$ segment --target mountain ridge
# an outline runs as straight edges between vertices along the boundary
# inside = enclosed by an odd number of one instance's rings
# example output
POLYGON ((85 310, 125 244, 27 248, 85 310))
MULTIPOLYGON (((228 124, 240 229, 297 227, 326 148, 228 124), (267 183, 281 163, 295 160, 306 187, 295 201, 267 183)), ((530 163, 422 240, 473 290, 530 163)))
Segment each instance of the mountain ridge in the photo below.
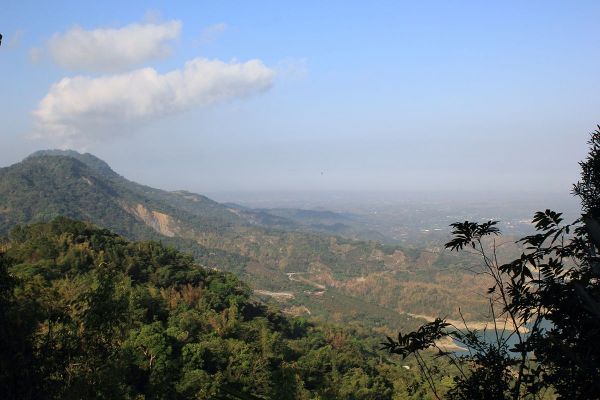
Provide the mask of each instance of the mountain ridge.
MULTIPOLYGON (((117 205, 140 220, 144 220, 138 213, 131 211, 138 209, 140 204, 144 207, 152 207, 154 211, 167 214, 177 214, 176 209, 180 209, 196 218, 195 223, 199 223, 205 226, 213 224, 221 226, 233 223, 243 224, 243 220, 223 206, 199 194, 193 194, 193 200, 182 191, 172 192, 165 191, 136 183, 128 180, 114 171, 107 163, 89 153, 82 154, 71 150, 43 150, 34 153, 27 157, 23 161, 4 168, 0 168, 0 177, 5 182, 12 170, 26 168, 35 165, 43 165, 47 170, 31 168, 23 174, 18 172, 22 176, 27 176, 29 183, 41 182, 52 187, 61 187, 53 175, 57 164, 65 169, 60 172, 59 177, 64 180, 70 180, 73 185, 73 178, 81 179, 90 186, 99 185, 109 197, 122 199, 117 205)), ((110 228, 115 229, 118 233, 137 238, 130 230, 122 226, 116 226, 109 224, 110 228)), ((73 215, 69 213, 68 216, 85 220, 86 215, 73 215)), ((81 187, 70 187, 77 193, 81 191, 81 187)), ((24 182, 15 182, 27 184, 20 186, 26 188, 31 186, 24 182)), ((103 203, 110 202, 109 198, 105 198, 103 203)), ((61 208, 51 206, 50 209, 61 208)), ((69 211, 61 209, 61 213, 69 211)), ((33 215, 33 222, 37 220, 33 215)))
MULTIPOLYGON (((114 172, 105 162, 90 154, 55 151, 35 153, 19 163, 0 169, 0 234, 6 234, 13 225, 47 221, 60 215, 90 222, 134 240, 147 239, 157 240, 191 253, 205 266, 234 272, 251 284, 263 301, 280 303, 283 308, 341 322, 350 322, 359 317, 370 322, 372 326, 386 325, 393 329, 414 325, 413 319, 404 313, 427 314, 436 309, 453 316, 466 297, 465 291, 446 286, 448 282, 456 282, 461 275, 449 267, 466 261, 457 257, 424 251, 384 245, 374 241, 360 241, 348 239, 326 232, 314 234, 310 225, 325 216, 334 224, 350 218, 330 213, 303 211, 295 222, 298 211, 278 210, 266 214, 266 218, 274 218, 277 223, 265 226, 251 221, 245 211, 221 204, 201 195, 182 190, 169 192, 132 182, 114 172), (278 299, 264 293, 290 292, 294 295, 278 299)), ((481 281, 468 281, 473 292, 481 289, 481 281)), ((484 308, 470 307, 475 312, 484 308)), ((477 299, 468 298, 472 304, 477 299)))

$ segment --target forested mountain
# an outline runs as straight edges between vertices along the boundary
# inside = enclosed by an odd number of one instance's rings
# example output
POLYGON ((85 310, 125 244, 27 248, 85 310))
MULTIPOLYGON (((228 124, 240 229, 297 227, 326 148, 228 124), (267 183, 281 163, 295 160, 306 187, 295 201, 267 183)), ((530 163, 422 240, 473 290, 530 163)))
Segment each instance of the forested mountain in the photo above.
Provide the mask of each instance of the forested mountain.
MULTIPOLYGON (((234 226, 248 226, 257 225, 280 230, 313 232, 356 237, 367 237, 384 242, 384 236, 374 231, 361 231, 354 225, 359 216, 323 211, 292 209, 250 209, 234 204, 221 204, 201 195, 182 190, 170 192, 156 189, 129 181, 112 170, 108 164, 89 153, 83 154, 70 150, 43 150, 32 154, 20 163, 0 171, 5 186, 0 189, 12 205, 6 203, 4 215, 20 222, 47 218, 51 214, 72 215, 79 218, 101 219, 103 223, 124 234, 132 236, 147 236, 148 232, 140 231, 131 220, 132 216, 143 220, 155 230, 167 236, 178 235, 175 226, 185 221, 188 226, 203 230, 218 229, 234 226), (91 205, 100 211, 116 207, 129 215, 103 215, 90 209, 91 205), (20 218, 11 214, 10 210, 19 208, 17 204, 22 204, 25 215, 20 218), (43 190, 45 203, 40 203, 36 194, 43 190), (168 224, 172 216, 178 223, 168 224), (88 194, 91 190, 97 197, 91 198, 88 194), (153 209, 149 213, 145 208, 153 209), (65 207, 69 201, 71 206, 65 207)), ((6 230, 5 223, 0 228, 6 230)))
POLYGON ((358 320, 369 326, 389 330, 417 326, 412 315, 427 316, 440 313, 456 318, 459 305, 469 305, 466 318, 480 320, 487 305, 477 295, 485 286, 485 279, 467 273, 461 268, 476 264, 468 256, 451 255, 439 248, 415 249, 381 245, 377 242, 352 240, 325 234, 315 234, 307 231, 306 224, 317 223, 319 218, 332 222, 351 217, 332 213, 308 214, 298 210, 270 210, 257 219, 256 213, 215 202, 201 195, 183 191, 167 192, 131 182, 114 172, 106 163, 92 155, 68 151, 41 151, 12 166, 0 169, 0 233, 6 233, 13 225, 51 220, 59 215, 91 222, 101 227, 108 228, 130 239, 154 239, 192 253, 198 262, 208 267, 233 272, 244 279, 264 301, 277 303, 290 314, 324 318, 346 323, 358 320), (264 222, 265 214, 277 220, 264 222))
POLYGON ((147 235, 147 230, 140 227, 147 226, 166 236, 175 236, 177 229, 173 220, 186 221, 187 225, 206 230, 222 229, 233 224, 243 224, 243 220, 225 207, 203 196, 184 192, 169 192, 155 189, 129 181, 116 173, 103 161, 88 153, 82 154, 72 151, 55 151, 37 151, 22 162, 0 170, 0 198, 3 209, 0 219, 0 229, 6 231, 8 225, 18 222, 42 220, 58 214, 97 221, 129 236, 147 235))
POLYGON ((89 224, 59 217, 51 222, 16 227, 2 243, 0 263, 0 390, 4 399, 285 399, 418 399, 427 392, 426 384, 416 377, 414 365, 409 362, 403 367, 376 353, 377 341, 368 338, 364 331, 325 324, 315 325, 302 318, 289 317, 252 300, 250 288, 232 274, 206 269, 196 264, 192 257, 155 242, 130 242, 104 229, 98 229, 89 224))

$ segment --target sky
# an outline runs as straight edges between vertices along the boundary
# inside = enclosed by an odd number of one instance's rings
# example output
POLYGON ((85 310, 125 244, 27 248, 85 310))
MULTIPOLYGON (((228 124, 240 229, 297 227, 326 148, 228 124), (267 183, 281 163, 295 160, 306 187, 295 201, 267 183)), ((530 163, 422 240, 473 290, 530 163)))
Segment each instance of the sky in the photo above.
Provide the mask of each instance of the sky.
POLYGON ((508 193, 567 193, 578 177, 578 162, 586 156, 588 134, 600 123, 600 32, 597 28, 600 2, 508 1, 504 2, 392 1, 228 1, 160 2, 156 1, 50 2, 0 0, 0 32, 4 35, 0 49, 0 166, 7 166, 42 148, 68 148, 90 152, 107 161, 117 172, 134 181, 169 190, 184 189, 196 192, 259 191, 433 191, 508 193))

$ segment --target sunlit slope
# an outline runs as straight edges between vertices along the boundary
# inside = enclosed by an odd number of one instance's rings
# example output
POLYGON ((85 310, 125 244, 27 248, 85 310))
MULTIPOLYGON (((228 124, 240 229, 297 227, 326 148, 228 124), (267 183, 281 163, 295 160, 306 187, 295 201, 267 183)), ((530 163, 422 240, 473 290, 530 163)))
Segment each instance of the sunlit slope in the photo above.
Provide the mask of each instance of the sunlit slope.
MULTIPOLYGON (((0 386, 3 398, 22 399, 140 398, 155 399, 349 399, 357 391, 367 398, 385 399, 400 398, 411 387, 426 392, 426 384, 417 378, 414 360, 405 361, 400 365, 379 349, 381 337, 357 325, 344 327, 328 323, 318 324, 282 315, 278 309, 256 302, 249 287, 232 274, 205 268, 195 263, 191 256, 153 241, 131 242, 105 229, 66 218, 56 218, 51 222, 15 227, 8 238, 0 238, 1 324, 6 351, 3 360, 10 368, 4 370, 0 386)), ((437 363, 440 368, 448 368, 447 364, 437 363)))
MULTIPOLYGON (((183 191, 170 192, 152 188, 132 182, 115 173, 106 163, 92 155, 58 151, 35 153, 22 162, 0 170, 0 232, 6 233, 12 225, 49 220, 60 215, 87 221, 113 230, 131 239, 157 239, 192 253, 205 266, 234 272, 248 281, 262 299, 279 303, 289 313, 332 318, 341 322, 364 319, 372 326, 387 325, 396 327, 404 321, 408 325, 406 313, 425 315, 445 314, 456 317, 459 305, 471 311, 467 318, 480 319, 479 312, 487 308, 477 294, 485 291, 485 279, 472 277, 463 269, 475 265, 469 257, 449 255, 440 248, 407 249, 396 246, 386 246, 374 241, 358 241, 325 234, 313 234, 302 229, 294 230, 294 220, 283 229, 261 226, 260 221, 248 219, 248 214, 211 200, 201 195, 183 191), (367 309, 370 318, 363 318, 367 309)), ((285 212, 275 211, 281 221, 287 221, 285 212)), ((318 215, 310 215, 316 224, 318 215)), ((326 213, 324 217, 336 217, 326 213)))

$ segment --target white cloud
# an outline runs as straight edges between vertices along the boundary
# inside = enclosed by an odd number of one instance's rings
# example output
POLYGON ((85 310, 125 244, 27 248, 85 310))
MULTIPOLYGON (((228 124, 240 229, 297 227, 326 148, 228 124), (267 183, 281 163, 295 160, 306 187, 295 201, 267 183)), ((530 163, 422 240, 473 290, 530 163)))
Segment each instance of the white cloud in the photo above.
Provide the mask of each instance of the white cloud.
POLYGON ((61 34, 54 34, 48 42, 48 51, 56 63, 68 69, 101 72, 110 72, 121 71, 149 60, 160 59, 170 54, 169 42, 179 37, 182 24, 178 21, 170 21, 163 23, 153 23, 133 24, 117 29, 104 28, 87 30, 77 26, 61 34))
POLYGON ((265 91, 271 87, 275 72, 266 66, 259 60, 252 60, 242 63, 234 61, 227 63, 221 61, 197 58, 186 63, 183 68, 162 74, 151 68, 145 68, 121 74, 94 78, 81 76, 72 78, 65 78, 51 86, 49 93, 41 100, 38 107, 33 113, 36 123, 36 137, 60 141, 62 145, 81 146, 105 139, 109 136, 122 134, 154 119, 184 111, 194 106, 202 106, 225 100, 242 98, 265 91))

